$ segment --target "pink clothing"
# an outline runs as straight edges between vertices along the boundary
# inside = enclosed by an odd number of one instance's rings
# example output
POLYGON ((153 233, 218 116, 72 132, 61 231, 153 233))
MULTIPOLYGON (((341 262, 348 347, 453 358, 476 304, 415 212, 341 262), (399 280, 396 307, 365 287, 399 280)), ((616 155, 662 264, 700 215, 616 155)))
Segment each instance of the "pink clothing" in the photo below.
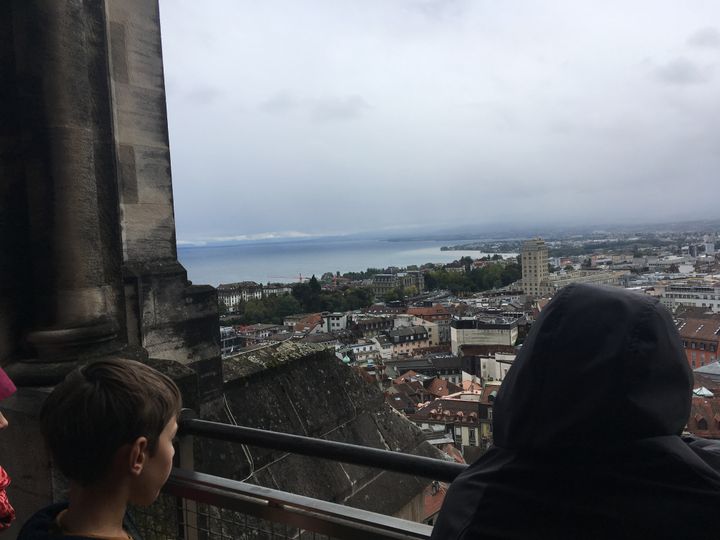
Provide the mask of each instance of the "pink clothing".
MULTIPOLYGON (((7 495, 5 490, 10 483, 10 479, 5 470, 0 466, 0 532, 9 527, 11 522, 15 519, 15 512, 8 500, 7 495)), ((16 387, 4 371, 0 367, 0 401, 10 396, 16 391, 16 387)))
POLYGON ((0 401, 12 395, 16 391, 16 387, 1 367, 0 370, 0 401))
POLYGON ((8 500, 7 495, 5 490, 10 483, 10 478, 2 467, 0 467, 0 531, 1 531, 9 527, 11 522, 15 519, 15 512, 8 500))

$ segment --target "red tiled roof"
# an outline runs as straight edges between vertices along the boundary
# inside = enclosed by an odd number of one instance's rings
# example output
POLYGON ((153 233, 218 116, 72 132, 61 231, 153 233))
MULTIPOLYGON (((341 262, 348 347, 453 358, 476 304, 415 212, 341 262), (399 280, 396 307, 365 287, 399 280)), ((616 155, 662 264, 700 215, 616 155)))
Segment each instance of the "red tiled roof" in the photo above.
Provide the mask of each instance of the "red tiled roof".
POLYGON ((365 368, 357 366, 353 366, 352 369, 362 378, 368 383, 373 384, 377 384, 377 378, 369 373, 365 368))
POLYGON ((697 372, 693 372, 693 376, 694 380, 693 387, 695 389, 702 387, 704 387, 711 391, 716 397, 720 398, 720 381, 719 381, 697 372))
POLYGON ((403 392, 398 392, 400 393, 388 394, 385 395, 385 400, 389 405, 398 410, 409 409, 414 410, 417 404, 416 402, 403 392))
POLYGON ((422 385, 418 382, 407 383, 395 384, 386 390, 386 394, 402 394, 406 395, 413 400, 417 404, 431 398, 427 393, 422 385))
POLYGON ((409 370, 393 380, 393 384, 400 384, 410 382, 414 380, 417 380, 420 376, 418 373, 412 370, 409 370))
POLYGON ((678 330, 682 339, 689 340, 699 340, 720 342, 720 314, 712 318, 703 319, 687 318, 679 322, 678 330))
POLYGON ((446 444, 439 448, 439 449, 453 458, 456 463, 465 464, 466 462, 461 451, 452 444, 446 444))
POLYGON ((471 380, 465 380, 463 381, 462 382, 462 390, 465 391, 482 391, 482 385, 480 382, 476 382, 471 380))
POLYGON ((457 422, 477 425, 481 420, 486 421, 487 411, 487 405, 476 401, 453 399, 438 398, 422 407, 414 414, 408 417, 415 422, 425 422, 430 421, 444 423, 457 423, 457 422))
POLYGON ((693 434, 703 438, 714 439, 720 439, 720 398, 711 398, 693 397, 690 416, 687 425, 687 430, 693 434))
POLYGON ((421 318, 426 317, 449 317, 450 313, 445 307, 440 304, 436 304, 431 307, 415 307, 407 309, 407 313, 421 318))
POLYGON ((299 320, 294 324, 293 328, 295 331, 299 331, 310 330, 322 323, 322 315, 318 313, 319 314, 312 314, 299 320))
POLYGON ((437 397, 442 397, 461 391, 461 388, 449 381, 436 377, 424 385, 429 393, 437 397))
POLYGON ((447 484, 439 482, 433 482, 425 488, 423 494, 424 500, 423 521, 426 521, 438 514, 441 508, 448 488, 447 484))

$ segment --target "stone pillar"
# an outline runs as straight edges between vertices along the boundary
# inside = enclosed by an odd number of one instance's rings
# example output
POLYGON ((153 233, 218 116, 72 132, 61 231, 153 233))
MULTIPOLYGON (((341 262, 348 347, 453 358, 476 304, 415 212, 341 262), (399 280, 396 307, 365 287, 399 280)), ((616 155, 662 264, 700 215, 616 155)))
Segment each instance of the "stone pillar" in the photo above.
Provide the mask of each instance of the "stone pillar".
POLYGON ((17 384, 19 392, 1 404, 11 426, 0 437, 0 458, 14 480, 8 491, 18 511, 18 523, 1 537, 15 538, 21 523, 40 507, 59 497, 63 487, 40 438, 37 413, 50 388, 76 365, 101 357, 120 356, 142 360, 167 373, 178 383, 187 405, 202 411, 206 400, 217 399, 223 383, 220 363, 218 321, 214 288, 190 285, 176 255, 157 0, 0 0, 0 363, 17 384), (194 371, 174 361, 192 365, 194 371))
POLYGON ((122 247, 119 227, 116 164, 114 152, 104 3, 78 0, 16 0, 14 4, 15 42, 24 145, 33 281, 33 324, 26 336, 30 360, 12 366, 11 371, 19 384, 54 382, 72 368, 74 360, 118 350, 126 342, 121 269, 122 247))
POLYGON ((110 86, 113 105, 115 151, 117 158, 120 214, 128 342, 146 350, 151 357, 177 361, 191 366, 201 374, 201 390, 206 400, 218 398, 222 384, 219 329, 216 291, 208 286, 191 285, 185 269, 177 259, 170 155, 158 0, 105 0, 109 44, 110 86))

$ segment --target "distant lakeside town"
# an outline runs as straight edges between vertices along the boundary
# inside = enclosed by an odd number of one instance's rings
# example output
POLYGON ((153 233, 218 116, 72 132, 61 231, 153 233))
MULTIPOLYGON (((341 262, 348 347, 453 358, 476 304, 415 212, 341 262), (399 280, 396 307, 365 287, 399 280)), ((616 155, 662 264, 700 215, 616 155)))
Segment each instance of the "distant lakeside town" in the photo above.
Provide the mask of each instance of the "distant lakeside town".
POLYGON ((431 443, 446 451, 453 446, 468 463, 484 452, 492 442, 492 401, 534 320, 557 291, 570 283, 587 283, 623 287, 654 296, 674 314, 690 366, 695 373, 698 398, 694 402, 687 430, 702 436, 720 437, 720 392, 720 369, 716 358, 720 339, 720 254, 715 250, 720 238, 713 230, 692 233, 594 234, 564 238, 529 238, 518 240, 466 243, 446 249, 475 249, 494 254, 475 258, 464 256, 448 264, 431 263, 406 267, 370 268, 362 272, 328 272, 292 283, 229 282, 218 287, 223 358, 240 358, 270 344, 293 340, 330 347, 340 361, 383 390, 387 403, 422 429, 431 443))

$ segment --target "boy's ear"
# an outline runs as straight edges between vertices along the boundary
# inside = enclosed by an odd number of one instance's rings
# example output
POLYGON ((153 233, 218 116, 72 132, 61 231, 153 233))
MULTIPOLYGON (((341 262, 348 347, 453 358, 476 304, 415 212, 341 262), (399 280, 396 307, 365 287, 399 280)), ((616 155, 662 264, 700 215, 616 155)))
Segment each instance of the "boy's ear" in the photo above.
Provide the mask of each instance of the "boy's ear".
POLYGON ((129 468, 131 475, 138 476, 141 474, 148 457, 148 439, 145 437, 139 437, 131 444, 128 457, 129 459, 129 468))

